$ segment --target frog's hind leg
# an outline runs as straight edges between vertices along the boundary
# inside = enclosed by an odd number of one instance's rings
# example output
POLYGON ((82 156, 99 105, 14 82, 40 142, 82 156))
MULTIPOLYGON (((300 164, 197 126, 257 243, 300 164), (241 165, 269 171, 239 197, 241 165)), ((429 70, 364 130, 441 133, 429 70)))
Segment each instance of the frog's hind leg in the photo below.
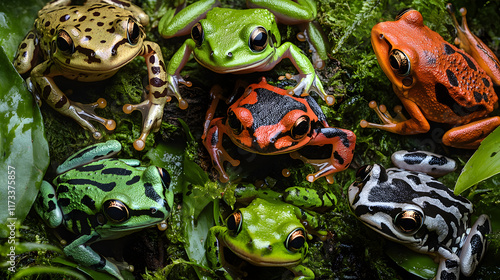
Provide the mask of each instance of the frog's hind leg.
POLYGON ((463 246, 460 254, 460 258, 461 262, 460 264, 462 273, 466 276, 471 276, 475 269, 477 265, 481 260, 487 248, 487 244, 486 235, 491 233, 491 224, 488 216, 483 214, 478 219, 473 226, 463 246))
POLYGON ((460 11, 462 18, 462 25, 459 24, 455 16, 455 9, 452 4, 448 4, 446 7, 453 20, 457 33, 457 37, 455 40, 455 44, 473 57, 474 59, 488 75, 496 85, 500 85, 500 63, 498 59, 488 46, 487 46, 477 37, 472 33, 468 27, 466 16, 467 10, 461 7, 460 11))
POLYGON ((475 149, 479 146, 483 139, 487 136, 500 125, 500 117, 496 116, 480 120, 461 126, 453 128, 448 131, 443 135, 442 140, 445 145, 458 148, 469 149, 475 149))
POLYGON ((325 159, 308 159, 297 151, 291 153, 290 156, 295 159, 299 159, 306 163, 313 165, 317 172, 312 174, 307 175, 306 179, 310 182, 312 182, 321 177, 325 176, 328 182, 329 183, 333 183, 333 178, 332 174, 338 172, 345 170, 351 163, 353 156, 356 139, 355 134, 351 131, 343 129, 330 127, 319 129, 318 134, 307 144, 320 146, 327 145, 332 145, 332 152, 329 158, 325 159))

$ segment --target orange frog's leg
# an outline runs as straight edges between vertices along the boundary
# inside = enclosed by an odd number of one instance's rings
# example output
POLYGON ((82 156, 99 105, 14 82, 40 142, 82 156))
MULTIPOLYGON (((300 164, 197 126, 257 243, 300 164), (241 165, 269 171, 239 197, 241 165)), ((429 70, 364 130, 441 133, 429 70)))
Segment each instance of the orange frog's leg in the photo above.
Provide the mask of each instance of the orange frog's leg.
POLYGON ((220 99, 221 99, 222 89, 219 85, 213 85, 209 93, 212 101, 207 111, 204 124, 204 130, 201 139, 204 141, 208 133, 209 128, 211 124, 217 107, 220 99))
POLYGON ((31 90, 37 94, 41 95, 42 99, 49 105, 58 112, 73 119, 86 130, 90 131, 95 139, 100 139, 103 135, 88 121, 95 121, 100 123, 105 126, 107 130, 114 130, 116 126, 115 120, 106 119, 99 116, 94 113, 94 108, 105 108, 107 104, 105 99, 99 98, 96 102, 89 104, 83 104, 69 100, 63 92, 59 88, 53 80, 53 76, 59 76, 61 74, 57 67, 50 61, 45 61, 45 62, 36 66, 31 73, 30 79, 27 80, 28 86, 31 90), (42 73, 51 73, 46 76, 42 73))
POLYGON ((455 44, 459 45, 459 47, 471 55, 492 80, 496 85, 500 85, 500 63, 498 59, 490 49, 478 38, 471 32, 467 25, 466 16, 467 10, 461 7, 460 11, 462 18, 462 25, 459 24, 455 16, 455 10, 452 4, 447 4, 447 9, 451 16, 457 31, 457 37, 455 40, 455 44))
POLYGON ((307 145, 315 145, 319 146, 328 145, 332 145, 332 153, 330 157, 325 159, 309 159, 302 155, 297 151, 291 153, 290 156, 295 159, 299 159, 306 163, 310 164, 315 168, 317 172, 313 174, 308 174, 306 178, 310 183, 321 177, 325 177, 329 184, 334 182, 333 177, 333 173, 339 172, 345 170, 350 164, 352 160, 355 146, 356 138, 355 134, 349 130, 330 127, 325 128, 319 128, 316 135, 307 145))
POLYGON ((135 140, 133 145, 136 150, 144 150, 146 139, 150 132, 155 132, 159 130, 162 121, 164 105, 171 100, 171 97, 167 95, 168 91, 166 73, 162 55, 159 45, 152 42, 145 41, 142 49, 140 55, 145 58, 148 70, 149 86, 149 93, 146 100, 139 104, 125 104, 123 107, 123 111, 128 114, 138 109, 142 113, 143 125, 142 131, 139 138, 135 140))
POLYGON ((396 113, 396 117, 393 118, 387 111, 387 108, 383 105, 378 106, 376 102, 372 100, 368 106, 376 112, 383 124, 370 123, 365 120, 360 120, 360 126, 363 128, 376 128, 403 135, 410 135, 424 133, 430 130, 430 125, 421 111, 415 103, 405 98, 400 98, 405 108, 411 116, 411 119, 406 119, 401 112, 401 106, 397 106, 393 109, 396 113))
POLYGON ((223 134, 225 134, 225 127, 223 123, 223 118, 218 118, 211 121, 207 132, 204 139, 203 138, 203 143, 209 154, 212 160, 212 164, 219 174, 219 180, 224 183, 229 181, 229 177, 225 171, 223 165, 226 160, 233 166, 238 166, 241 162, 233 159, 222 146, 223 134))
POLYGON ((500 117, 496 116, 488 118, 479 120, 465 125, 459 126, 451 129, 444 134, 442 138, 443 144, 454 147, 458 148, 469 149, 474 149, 478 148, 482 140, 492 132, 496 128, 500 125, 500 117))

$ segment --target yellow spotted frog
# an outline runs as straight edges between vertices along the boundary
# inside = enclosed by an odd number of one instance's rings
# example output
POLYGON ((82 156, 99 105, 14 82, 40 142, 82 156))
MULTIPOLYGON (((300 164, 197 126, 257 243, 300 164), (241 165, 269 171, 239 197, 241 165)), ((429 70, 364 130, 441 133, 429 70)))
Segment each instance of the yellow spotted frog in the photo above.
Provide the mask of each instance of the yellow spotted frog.
POLYGON ((38 98, 40 97, 58 112, 73 119, 85 129, 91 132, 96 139, 102 138, 101 134, 89 121, 96 121, 104 125, 109 130, 115 129, 116 121, 103 118, 94 113, 94 108, 105 108, 106 100, 100 97, 97 102, 90 104, 83 104, 69 100, 55 82, 54 77, 62 76, 68 79, 86 82, 100 81, 110 77, 137 56, 143 56, 146 60, 149 78, 149 94, 147 100, 137 105, 126 104, 123 109, 127 114, 137 109, 143 113, 143 126, 141 135, 134 145, 137 150, 143 149, 145 139, 150 132, 160 128, 164 104, 171 99, 166 94, 166 73, 160 48, 156 43, 145 41, 145 33, 143 27, 148 24, 149 18, 141 9, 127 1, 90 0, 79 6, 72 6, 69 0, 57 0, 49 3, 39 11, 33 28, 20 44, 13 63, 18 72, 24 76, 29 76, 28 85, 38 98))

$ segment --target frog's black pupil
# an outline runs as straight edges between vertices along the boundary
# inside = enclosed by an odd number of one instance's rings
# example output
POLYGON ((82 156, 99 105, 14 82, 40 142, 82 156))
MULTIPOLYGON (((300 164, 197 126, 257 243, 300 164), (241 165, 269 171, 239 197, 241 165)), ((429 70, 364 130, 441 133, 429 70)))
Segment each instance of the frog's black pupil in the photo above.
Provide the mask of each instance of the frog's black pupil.
POLYGON ((394 69, 398 70, 400 67, 398 60, 396 59, 394 55, 391 55, 389 59, 390 61, 391 67, 394 69))
POLYGON ((288 250, 295 251, 300 249, 304 246, 305 242, 305 233, 303 229, 298 228, 290 233, 286 241, 285 246, 288 250))
POLYGON ((422 216, 418 211, 412 210, 408 210, 402 212, 398 214, 395 221, 396 225, 404 232, 409 233, 411 233, 419 229, 421 225, 422 221, 422 216))
POLYGON ((389 60, 390 64, 393 69, 396 70, 399 75, 406 76, 409 74, 410 70, 410 62, 406 54, 399 50, 395 49, 390 53, 389 60))
POLYGON ((65 31, 61 31, 58 36, 56 42, 58 49, 64 52, 74 53, 74 50, 73 42, 70 36, 65 31))
POLYGON ((268 36, 266 31, 265 28, 261 27, 257 27, 251 34, 250 39, 250 48, 254 51, 260 52, 260 51, 264 50, 267 45, 268 40, 268 36))
POLYGON ((238 135, 243 131, 243 127, 241 121, 238 119, 233 111, 230 111, 228 114, 228 124, 233 131, 234 135, 238 135))
POLYGON ((296 121, 295 125, 292 129, 291 133, 293 138, 297 139, 303 136, 309 132, 310 124, 309 117, 305 116, 303 116, 296 121))
POLYGON ((162 180, 163 185, 167 190, 169 187, 171 182, 171 178, 168 171, 166 169, 162 168, 158 168, 159 173, 162 180))
POLYGON ((137 43, 139 38, 140 32, 138 25, 134 22, 133 21, 129 21, 129 25, 128 36, 129 43, 133 45, 137 43))
POLYGON ((204 36, 203 29, 200 23, 198 23, 192 28, 191 33, 192 38, 198 46, 201 45, 202 42, 204 38, 203 38, 204 36))
POLYGON ((237 211, 228 217, 227 222, 227 226, 228 230, 229 230, 236 234, 239 233, 240 228, 242 221, 242 216, 240 211, 237 211))
POLYGON ((128 220, 129 216, 129 212, 127 206, 122 202, 118 200, 109 200, 104 203, 103 208, 104 206, 104 212, 107 218, 114 222, 122 222, 128 220))
POLYGON ((372 166, 370 165, 364 165, 357 170, 356 174, 356 178, 363 180, 367 176, 368 176, 372 168, 372 166))

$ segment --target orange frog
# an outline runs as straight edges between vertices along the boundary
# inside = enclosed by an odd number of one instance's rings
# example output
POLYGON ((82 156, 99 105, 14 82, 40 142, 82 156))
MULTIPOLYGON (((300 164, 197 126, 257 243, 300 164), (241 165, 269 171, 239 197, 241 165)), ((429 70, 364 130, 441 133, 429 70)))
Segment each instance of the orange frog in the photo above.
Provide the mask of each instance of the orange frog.
POLYGON ((264 77, 259 84, 252 84, 247 87, 242 96, 238 99, 228 108, 227 117, 213 119, 213 115, 219 99, 215 95, 213 89, 211 93, 214 101, 207 112, 203 142, 210 155, 214 166, 218 170, 220 182, 226 182, 230 179, 223 166, 224 161, 228 161, 232 166, 237 166, 240 162, 232 158, 225 150, 222 145, 223 134, 227 135, 235 145, 249 152, 265 155, 272 155, 290 153, 291 157, 313 165, 317 173, 307 175, 307 179, 310 183, 321 177, 325 177, 329 183, 334 183, 332 174, 346 169, 352 161, 356 137, 353 132, 344 129, 329 127, 325 116, 320 107, 311 96, 297 97, 289 95, 286 90, 267 84, 264 77), (308 145, 322 146, 321 151, 324 156, 319 159, 310 159, 300 154, 298 150, 308 145))
POLYGON ((395 21, 377 23, 373 28, 371 34, 371 42, 381 68, 390 80, 397 95, 400 99, 411 118, 407 120, 401 112, 401 106, 395 107, 396 117, 391 117, 384 105, 377 106, 376 101, 371 101, 369 105, 377 113, 383 124, 368 123, 365 119, 360 122, 362 128, 377 128, 399 134, 408 135, 428 132, 430 128, 428 121, 449 124, 455 126, 443 135, 442 140, 445 145, 461 148, 477 148, 482 140, 500 124, 500 116, 485 117, 493 110, 498 98, 493 89, 493 83, 500 84, 499 61, 488 47, 469 31, 465 18, 466 10, 462 7, 462 27, 457 24, 451 4, 448 4, 447 8, 455 23, 458 33, 456 41, 468 54, 445 41, 441 36, 424 25, 422 16, 417 10, 407 9, 398 14, 395 21))

